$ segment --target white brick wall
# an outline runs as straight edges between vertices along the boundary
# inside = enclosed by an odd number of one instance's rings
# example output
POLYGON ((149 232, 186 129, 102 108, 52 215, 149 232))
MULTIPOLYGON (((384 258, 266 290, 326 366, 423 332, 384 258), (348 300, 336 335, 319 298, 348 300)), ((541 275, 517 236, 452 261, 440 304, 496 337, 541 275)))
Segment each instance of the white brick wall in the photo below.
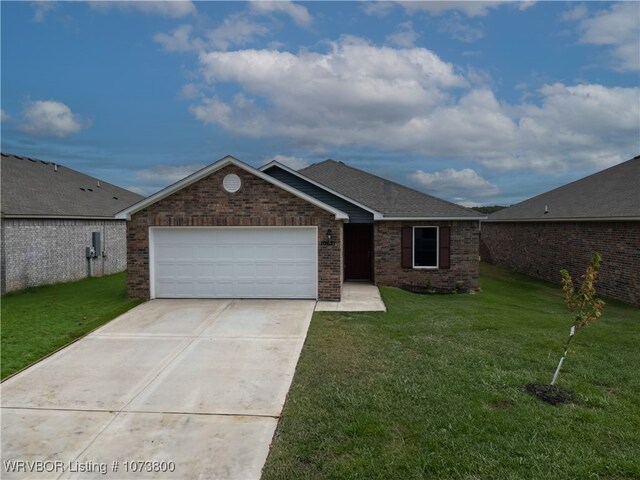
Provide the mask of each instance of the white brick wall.
POLYGON ((106 255, 92 260, 93 276, 115 273, 126 269, 126 226, 124 221, 108 220, 3 219, 0 236, 2 293, 33 286, 78 280, 88 276, 88 261, 85 257, 85 248, 92 245, 92 232, 101 232, 103 247, 106 255))

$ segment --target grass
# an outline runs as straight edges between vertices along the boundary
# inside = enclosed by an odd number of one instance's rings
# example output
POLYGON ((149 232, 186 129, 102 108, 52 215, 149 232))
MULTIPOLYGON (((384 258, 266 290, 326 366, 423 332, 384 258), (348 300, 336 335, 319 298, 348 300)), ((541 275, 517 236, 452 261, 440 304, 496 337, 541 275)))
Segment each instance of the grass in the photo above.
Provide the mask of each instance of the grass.
POLYGON ((114 318, 140 303, 140 301, 127 299, 125 287, 125 272, 112 275, 75 282, 31 288, 3 295, 1 301, 1 375, 3 379, 114 318))
POLYGON ((568 333, 570 321, 559 287, 483 264, 481 279, 482 292, 475 295, 419 295, 393 288, 381 289, 388 313, 315 313, 262 479, 507 479, 578 478, 609 479, 640 478, 640 309, 610 301, 600 321, 577 334, 557 383, 574 391, 576 402, 557 406, 548 405, 526 393, 523 387, 530 382, 549 383, 568 333))

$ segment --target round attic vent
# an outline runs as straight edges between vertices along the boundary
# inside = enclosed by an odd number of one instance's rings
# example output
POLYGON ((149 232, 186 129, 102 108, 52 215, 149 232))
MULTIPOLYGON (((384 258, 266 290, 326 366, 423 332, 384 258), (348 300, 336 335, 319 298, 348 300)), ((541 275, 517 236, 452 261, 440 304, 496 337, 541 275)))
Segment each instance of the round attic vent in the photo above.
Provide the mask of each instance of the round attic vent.
POLYGON ((223 182, 223 186, 226 191, 230 193, 235 193, 240 189, 241 185, 241 179, 235 174, 229 174, 224 177, 223 182))

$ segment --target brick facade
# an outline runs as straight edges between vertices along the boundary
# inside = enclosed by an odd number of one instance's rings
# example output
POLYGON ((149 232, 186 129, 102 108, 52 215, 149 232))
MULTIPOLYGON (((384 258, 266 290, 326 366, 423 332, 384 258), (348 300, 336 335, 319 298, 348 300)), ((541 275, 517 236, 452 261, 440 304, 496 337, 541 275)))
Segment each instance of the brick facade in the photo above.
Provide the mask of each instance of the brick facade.
POLYGON ((92 245, 92 232, 101 232, 105 256, 91 260, 92 275, 97 276, 123 271, 126 267, 126 222, 113 220, 73 220, 51 219, 2 219, 0 246, 1 252, 0 281, 2 288, 2 293, 34 286, 78 280, 87 277, 89 273, 89 265, 85 255, 85 248, 92 245))
POLYGON ((455 289, 470 290, 477 290, 479 286, 479 259, 478 243, 479 221, 453 221, 447 222, 421 221, 417 222, 407 221, 379 221, 374 224, 374 249, 375 253, 374 268, 375 283, 379 285, 396 286, 418 291, 433 289, 441 291, 451 291, 455 289), (406 269, 401 267, 401 229, 406 226, 450 226, 451 240, 450 269, 406 269))
POLYGON ((640 222, 482 222, 481 253, 483 260, 505 268, 556 283, 561 281, 560 270, 565 267, 575 279, 583 274, 593 253, 599 252, 603 259, 596 289, 600 294, 635 305, 640 305, 640 222))
POLYGON ((132 215, 127 225, 127 239, 128 293, 130 297, 148 299, 150 295, 149 262, 149 245, 148 234, 150 226, 318 226, 318 299, 336 301, 340 299, 342 280, 342 221, 335 220, 335 215, 316 206, 234 165, 228 165, 213 173, 132 215), (222 188, 223 177, 231 173, 238 175, 242 182, 241 190, 230 194, 222 188), (320 241, 325 239, 328 228, 333 231, 334 246, 321 246, 320 241))

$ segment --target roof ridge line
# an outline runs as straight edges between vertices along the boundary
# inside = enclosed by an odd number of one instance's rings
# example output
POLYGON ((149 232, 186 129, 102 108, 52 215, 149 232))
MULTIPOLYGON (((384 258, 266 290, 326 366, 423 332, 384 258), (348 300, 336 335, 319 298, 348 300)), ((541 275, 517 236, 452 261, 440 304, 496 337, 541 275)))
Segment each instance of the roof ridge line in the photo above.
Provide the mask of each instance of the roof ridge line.
POLYGON ((538 198, 556 191, 586 180, 594 176, 601 174, 610 170, 621 166, 630 162, 634 160, 640 160, 640 154, 629 159, 614 165, 608 167, 602 170, 597 171, 584 177, 582 177, 549 190, 540 193, 532 197, 526 199, 490 214, 489 217, 500 212, 503 212, 511 208, 534 200, 538 198))

